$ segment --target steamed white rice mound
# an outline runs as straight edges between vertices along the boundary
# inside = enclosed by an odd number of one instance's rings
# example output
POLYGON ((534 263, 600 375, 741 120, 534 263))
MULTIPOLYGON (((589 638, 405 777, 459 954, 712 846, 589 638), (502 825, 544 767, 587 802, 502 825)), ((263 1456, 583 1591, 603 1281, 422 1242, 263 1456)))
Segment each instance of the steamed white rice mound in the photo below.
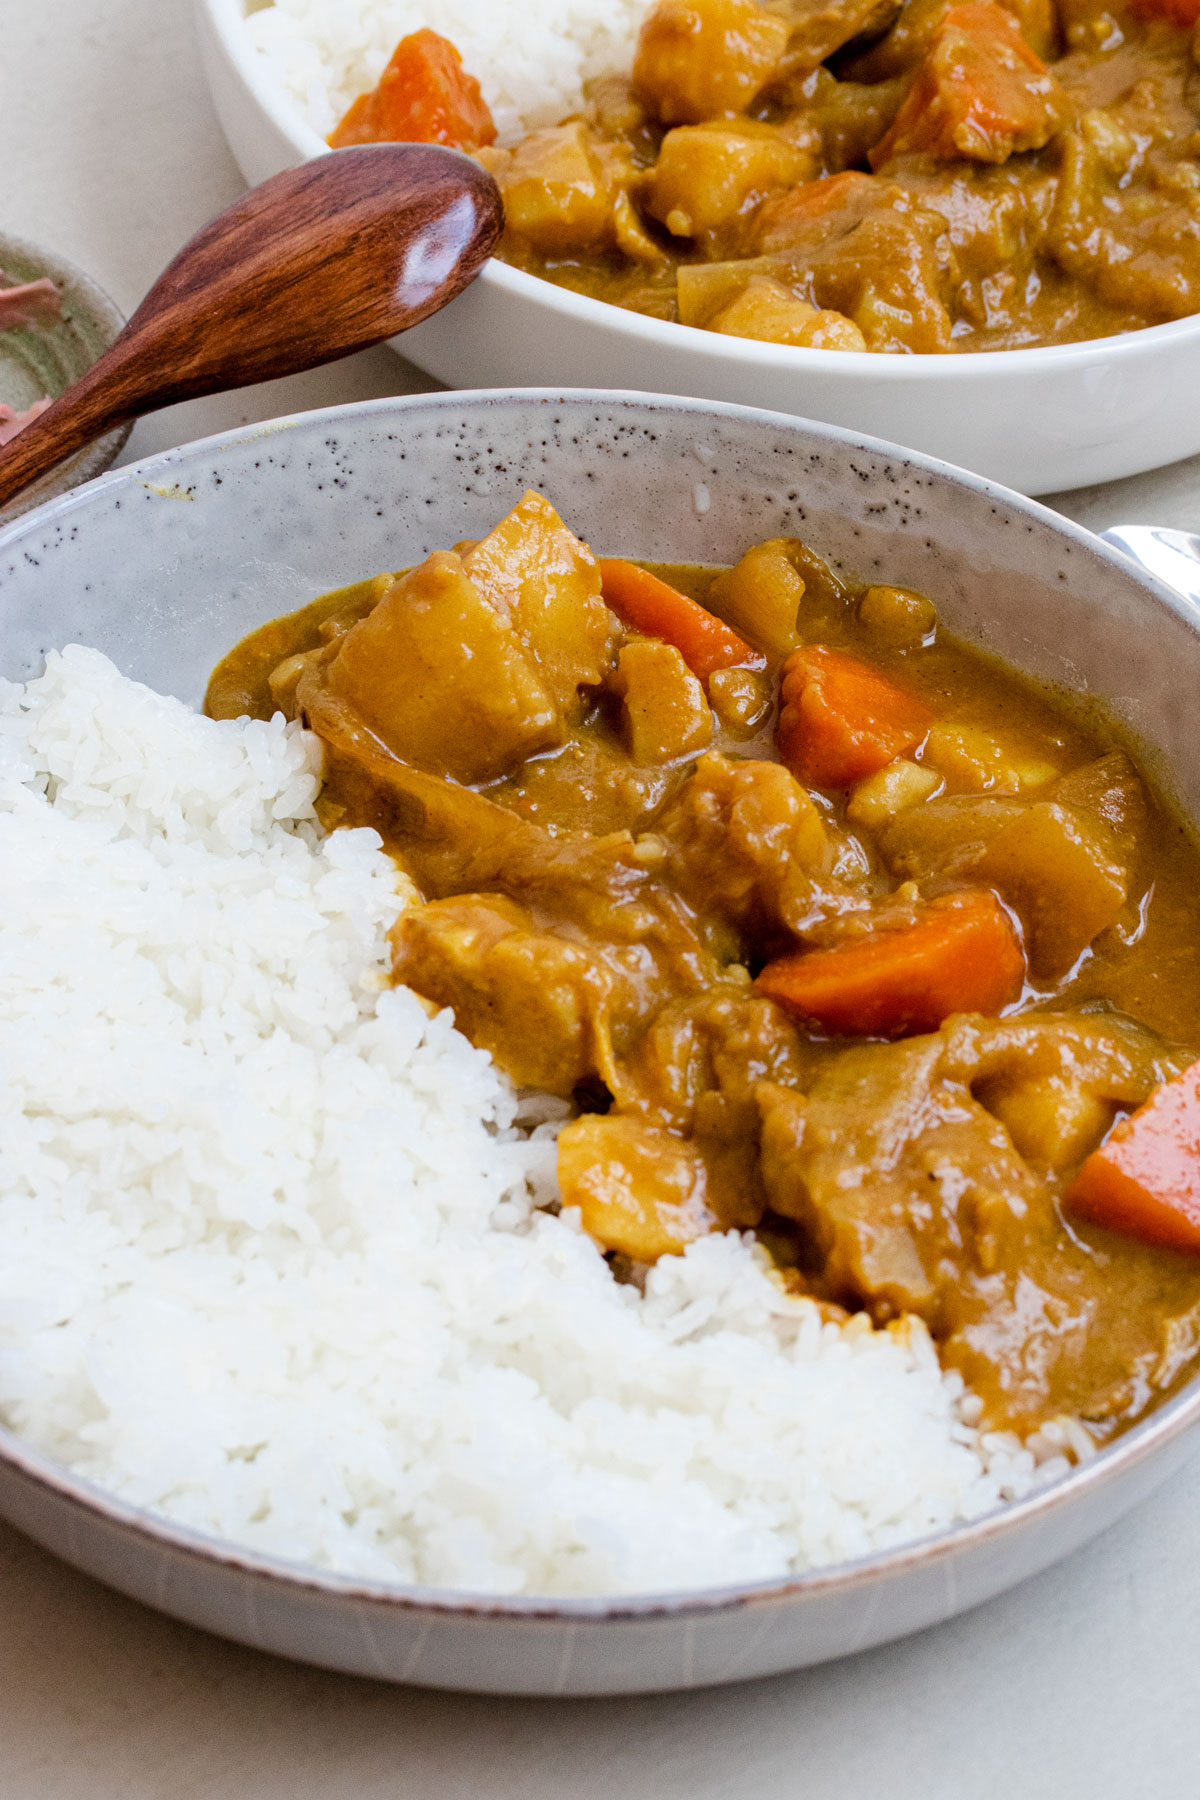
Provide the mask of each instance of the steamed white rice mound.
POLYGON ((297 105, 320 136, 328 136, 356 96, 375 87, 400 38, 426 26, 453 41, 468 71, 477 78, 491 109, 501 142, 511 141, 525 131, 556 123, 582 105, 584 81, 630 65, 637 34, 650 0, 436 0, 279 0, 248 15, 245 29, 271 76, 297 105))
POLYGON ((411 992, 385 988, 386 927, 404 900, 372 830, 320 835, 312 820, 318 752, 311 737, 282 722, 212 722, 123 678, 102 655, 72 646, 24 689, 0 682, 0 1418, 37 1447, 131 1501, 245 1545, 352 1573, 500 1593, 591 1594, 686 1588, 766 1577, 858 1556, 978 1513, 1031 1485, 1034 1459, 1011 1439, 979 1437, 957 1378, 943 1378, 926 1336, 824 1324, 812 1303, 786 1297, 749 1239, 717 1235, 656 1266, 644 1294, 617 1281, 573 1214, 554 1213, 554 1125, 520 1129, 513 1090, 443 1014, 431 1020, 411 992))

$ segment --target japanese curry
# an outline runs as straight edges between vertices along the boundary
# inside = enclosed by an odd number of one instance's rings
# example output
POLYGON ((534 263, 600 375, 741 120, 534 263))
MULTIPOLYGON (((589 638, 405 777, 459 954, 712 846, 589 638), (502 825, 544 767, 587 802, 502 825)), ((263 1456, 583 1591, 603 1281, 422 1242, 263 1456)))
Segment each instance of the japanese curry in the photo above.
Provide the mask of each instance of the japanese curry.
POLYGON ((1102 337, 1200 312, 1200 0, 687 0, 656 0, 643 21, 631 70, 595 80, 582 113, 501 148, 481 92, 448 42, 425 30, 402 41, 377 90, 358 99, 329 141, 336 145, 374 137, 432 137, 473 151, 497 176, 508 220, 499 253, 509 262, 584 295, 714 332, 801 347, 898 353, 989 351, 1102 337))
POLYGON ((1065 1415, 1101 1441, 1135 1420, 1193 1369, 1200 1340, 1200 952, 1193 925, 1200 854, 1105 724, 944 634, 929 598, 901 587, 853 584, 796 538, 753 545, 732 569, 646 567, 596 557, 533 492, 485 537, 336 593, 259 630, 218 665, 207 694, 210 714, 301 717, 325 745, 324 825, 373 825, 422 894, 392 930, 394 975, 454 1019, 518 1083, 570 1102, 558 1149, 561 1195, 625 1276, 713 1230, 756 1231, 787 1285, 832 1309, 864 1310, 878 1323, 914 1312, 983 1403, 985 1424, 1027 1432, 1065 1415))

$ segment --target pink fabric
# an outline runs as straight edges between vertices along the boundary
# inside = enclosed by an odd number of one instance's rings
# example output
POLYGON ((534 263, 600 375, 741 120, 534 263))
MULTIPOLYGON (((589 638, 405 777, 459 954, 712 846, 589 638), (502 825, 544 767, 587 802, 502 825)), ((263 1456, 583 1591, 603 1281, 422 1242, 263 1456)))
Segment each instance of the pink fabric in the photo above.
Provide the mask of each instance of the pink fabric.
MULTIPOLYGON (((61 316, 61 303, 59 293, 54 283, 48 277, 13 286, 0 286, 0 331, 28 325, 44 320, 61 316)), ((0 269, 0 285, 7 279, 0 269)))
MULTIPOLYGON (((53 281, 47 278, 10 286, 3 285, 8 279, 0 269, 0 331, 31 325, 43 320, 61 317, 60 295, 53 281)), ((7 444, 18 432, 51 404, 49 398, 41 398, 21 412, 0 401, 0 446, 7 444)))
POLYGON ((51 403, 50 398, 43 398, 34 402, 27 409, 19 412, 7 404, 0 401, 0 446, 7 444, 23 427, 47 409, 51 403))

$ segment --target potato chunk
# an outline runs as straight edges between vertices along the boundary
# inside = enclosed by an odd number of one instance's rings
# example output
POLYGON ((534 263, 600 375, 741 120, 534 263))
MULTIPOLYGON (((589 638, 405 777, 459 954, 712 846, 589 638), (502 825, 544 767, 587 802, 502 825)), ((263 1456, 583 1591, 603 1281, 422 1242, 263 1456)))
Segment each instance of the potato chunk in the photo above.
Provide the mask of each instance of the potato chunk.
POLYGON ((733 568, 718 577, 709 594, 724 619, 772 660, 781 660, 802 642, 799 624, 800 607, 806 593, 806 584, 789 555, 790 540, 778 539, 751 547, 733 568))
POLYGON ((658 766, 706 748, 712 736, 712 715, 701 685, 672 644, 642 638, 626 645, 620 653, 611 688, 621 698, 623 735, 631 760, 639 766, 658 766))
POLYGON ((601 956, 590 950, 534 928, 529 913, 500 895, 466 895, 434 902, 402 912, 391 934, 394 977, 426 998, 453 1010, 457 1027, 477 1046, 487 1050, 515 1083, 567 1097, 582 1080, 597 1072, 597 1035, 603 1031, 613 982, 601 956))
POLYGON ((627 191, 622 191, 615 204, 614 217, 617 247, 630 260, 652 266, 666 262, 669 254, 650 234, 638 214, 627 191))
POLYGON ((1100 1141, 1115 1115, 1115 1106, 1069 1078, 1061 1075, 1047 1075, 978 1090, 977 1097, 1005 1126, 1019 1154, 1035 1166, 1057 1174, 1082 1161, 1100 1141))
POLYGON ((838 311, 816 308, 792 293, 781 282, 765 276, 752 275, 740 294, 708 321, 707 328, 715 332, 800 347, 847 351, 865 351, 867 346, 859 327, 838 311))
POLYGON ((613 663, 614 619, 602 598, 599 566, 589 547, 573 534, 544 497, 531 489, 500 523, 471 549, 464 561, 463 570, 511 628, 529 656, 555 705, 568 717, 576 712, 579 688, 598 686, 613 663))
POLYGON ((485 150, 478 157, 497 179, 503 199, 508 230, 545 256, 561 256, 591 252, 610 246, 616 237, 614 210, 619 191, 602 151, 582 122, 578 121, 529 133, 514 148, 485 150))
POLYGON ((922 594, 906 588, 877 584, 867 588, 859 602, 858 615, 861 622, 876 638, 885 643, 901 647, 918 645, 930 641, 937 628, 937 613, 932 601, 922 594))
POLYGON ((994 837, 976 867, 978 877, 994 885, 1022 916, 1034 975, 1055 980, 1066 974, 1097 934, 1115 922, 1128 896, 1128 872, 1116 859, 1104 828, 1078 810, 1047 800, 1030 806, 994 837))
POLYGON ((677 237, 702 237, 729 225, 769 192, 809 178, 819 169, 815 148, 776 127, 750 120, 730 121, 713 120, 699 125, 682 126, 670 131, 664 139, 647 194, 646 209, 677 237))
MULTIPOLYGON (((1101 813, 1059 800, 984 795, 941 797, 900 813, 884 831, 880 848, 893 875, 919 880, 968 877, 991 885, 1022 916, 1031 968, 1038 979, 1055 980, 1066 974, 1097 934, 1115 923, 1133 885, 1133 839, 1122 841, 1101 813)), ((1112 786, 1097 764, 1094 778, 1076 770, 1050 790, 1105 795, 1115 812, 1120 804, 1119 766, 1113 768, 1112 786)))
POLYGON ((922 753, 923 761, 938 772, 953 789, 969 792, 994 792, 1000 794, 1016 794, 1047 785, 1059 772, 1059 766, 1034 750, 1004 746, 989 732, 977 726, 943 719, 932 726, 922 753))
POLYGON ((495 779, 535 752, 561 742, 565 734, 561 711, 511 628, 468 577, 461 559, 452 552, 439 552, 389 585, 380 602, 344 636, 327 672, 329 690, 352 704, 363 720, 395 755, 434 773, 470 783, 495 779))
POLYGON ((681 263, 676 271, 676 297, 680 322, 698 328, 706 328, 715 315, 736 300, 752 276, 759 275, 785 280, 788 270, 782 259, 774 257, 758 257, 711 263, 703 262, 681 263))
POLYGON ((940 785, 940 778, 935 771, 903 758, 897 758, 882 769, 860 781, 852 791, 847 806, 847 819, 852 824, 875 830, 885 825, 899 813, 929 799, 940 785))
POLYGON ((754 0, 659 0, 641 27, 633 70, 635 87, 664 124, 691 123, 744 112, 769 80, 787 47, 790 29, 788 20, 763 10, 754 0))
POLYGON ((732 668, 715 671, 709 679, 708 692, 711 708, 726 732, 737 738, 747 738, 753 735, 769 714, 773 698, 771 684, 764 674, 753 670, 732 668))
POLYGON ((607 1250, 617 1251, 640 1263, 653 1263, 662 1255, 681 1253, 687 1244, 717 1228, 717 1220, 707 1204, 707 1173, 702 1153, 679 1137, 634 1117, 585 1115, 566 1126, 558 1140, 558 1171, 563 1207, 578 1207, 585 1230, 607 1250))

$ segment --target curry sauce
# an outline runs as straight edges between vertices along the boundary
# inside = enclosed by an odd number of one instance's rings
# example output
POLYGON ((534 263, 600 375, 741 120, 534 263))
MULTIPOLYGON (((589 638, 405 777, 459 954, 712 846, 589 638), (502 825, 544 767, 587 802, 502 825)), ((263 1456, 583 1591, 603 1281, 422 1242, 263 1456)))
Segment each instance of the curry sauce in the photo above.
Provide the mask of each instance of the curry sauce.
POLYGON ((907 354, 999 350, 1094 339, 1200 311, 1200 77, 1195 0, 1145 0, 1132 6, 1090 0, 766 0, 657 0, 644 21, 631 71, 594 82, 582 114, 509 146, 476 149, 504 194, 507 223, 499 254, 514 265, 576 292, 654 317, 721 333, 800 347, 907 354))
POLYGON ((598 563, 540 496, 530 495, 486 538, 431 557, 417 569, 346 588, 252 634, 217 666, 206 706, 217 717, 285 711, 320 734, 327 759, 319 812, 326 826, 372 824, 424 898, 401 913, 392 934, 395 976, 438 1005, 520 1085, 562 1097, 572 1113, 558 1140, 561 1198, 622 1267, 650 1262, 713 1229, 757 1230, 788 1285, 832 1308, 867 1312, 877 1324, 915 1312, 982 1402, 985 1424, 1028 1432, 1065 1417, 1101 1441, 1135 1420, 1193 1370, 1200 1343, 1200 1258, 1081 1221, 1068 1202, 1079 1168, 1113 1129, 1200 1053, 1200 958, 1191 924, 1200 853, 1105 721, 945 634, 926 596, 844 580, 798 539, 751 547, 733 570, 654 567, 667 593, 692 599, 708 650, 676 607, 662 633, 648 630, 631 564, 598 563), (833 675, 860 696, 901 695, 907 735, 900 753, 874 752, 864 718, 837 721, 836 760, 810 779, 833 675), (936 954, 902 1005, 893 986, 862 1009, 861 969, 927 942, 936 954), (834 970, 832 1012, 812 977, 834 970))

